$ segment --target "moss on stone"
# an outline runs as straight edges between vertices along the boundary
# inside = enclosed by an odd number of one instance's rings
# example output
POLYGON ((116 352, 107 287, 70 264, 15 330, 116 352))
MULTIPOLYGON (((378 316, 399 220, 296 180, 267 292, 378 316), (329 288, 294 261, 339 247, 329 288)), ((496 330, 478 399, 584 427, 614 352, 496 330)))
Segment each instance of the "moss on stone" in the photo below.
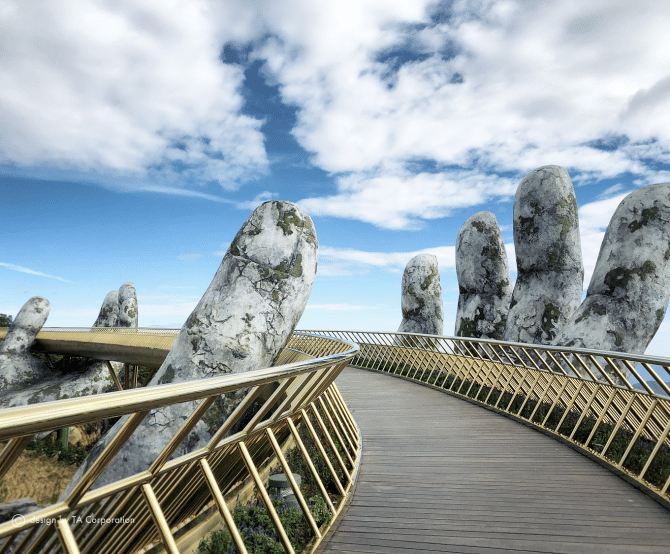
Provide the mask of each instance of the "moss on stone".
POLYGON ((661 309, 658 309, 656 312, 656 318, 658 322, 661 322, 663 319, 665 314, 665 310, 661 309))
POLYGON ((565 255, 567 248, 566 243, 558 242, 554 243, 548 253, 548 268, 555 271, 562 271, 565 265, 565 255))
POLYGON ((565 215, 566 216, 558 216, 558 221, 562 224, 561 232, 561 236, 562 236, 568 233, 574 224, 575 219, 569 216, 565 215))
POLYGON ((275 290, 273 290, 272 293, 272 300, 276 302, 280 301, 279 300, 279 295, 277 291, 275 290))
POLYGON ((187 328, 190 329, 194 329, 192 328, 197 327, 201 324, 200 323, 197 317, 193 314, 191 314, 188 319, 186 323, 187 328))
POLYGON ((297 254, 292 268, 290 269, 288 273, 292 276, 296 278, 302 276, 302 271, 303 271, 301 263, 302 259, 302 255, 301 254, 297 254))
POLYGON ((535 216, 528 217, 530 218, 519 217, 519 234, 526 238, 535 235, 540 231, 539 226, 535 222, 535 216))
POLYGON ((476 221, 472 223, 473 227, 483 234, 490 234, 491 232, 490 228, 486 226, 483 222, 479 221, 476 221))
POLYGON ((616 287, 626 288, 630 280, 635 276, 636 276, 643 281, 650 275, 654 273, 656 266, 654 263, 648 260, 640 267, 632 269, 628 269, 619 267, 611 270, 605 275, 604 283, 608 286, 610 294, 613 293, 616 287))
POLYGON ((457 336, 464 337, 470 337, 477 338, 477 327, 476 322, 471 319, 467 318, 462 318, 457 332, 457 336))
POLYGON ((642 219, 633 221, 627 227, 633 232, 638 231, 642 226, 647 226, 649 222, 654 220, 658 218, 659 210, 657 207, 645 209, 642 210, 642 219))
POLYGON ((421 289, 425 291, 431 284, 433 280, 433 278, 437 277, 438 275, 437 269, 435 267, 431 266, 431 271, 429 275, 424 280, 420 285, 421 289))
POLYGON ((502 339, 506 324, 506 320, 502 320, 497 323, 493 325, 493 330, 490 334, 490 338, 497 340, 502 340, 502 339))
POLYGON ((161 376, 160 383, 162 384, 169 383, 173 382, 175 374, 175 371, 172 365, 169 365, 162 377, 161 376))
POLYGON ((556 323, 561 315, 560 309, 552 303, 548 302, 544 309, 541 320, 541 329, 548 335, 551 340, 556 336, 556 323))
POLYGON ((575 320, 575 324, 580 322, 591 314, 594 313, 598 315, 604 316, 607 312, 605 307, 593 304, 588 307, 580 317, 575 320))
POLYGON ((614 335, 615 346, 620 347, 623 345, 623 335, 620 333, 615 331, 609 330, 606 333, 614 335))
POLYGON ((40 396, 39 392, 35 392, 27 401, 28 404, 35 404, 40 402, 40 396))
POLYGON ((418 307, 411 310, 407 310, 403 309, 403 317, 409 319, 417 317, 421 314, 421 311, 425 305, 425 299, 418 297, 411 284, 407 289, 407 293, 415 298, 418 304, 418 307))

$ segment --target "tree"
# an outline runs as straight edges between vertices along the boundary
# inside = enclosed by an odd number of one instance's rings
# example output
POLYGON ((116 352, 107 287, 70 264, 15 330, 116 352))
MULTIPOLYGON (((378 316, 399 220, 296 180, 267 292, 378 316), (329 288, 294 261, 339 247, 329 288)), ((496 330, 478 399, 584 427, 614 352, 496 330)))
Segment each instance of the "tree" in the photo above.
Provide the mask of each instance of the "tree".
POLYGON ((12 317, 13 316, 0 313, 0 327, 10 327, 12 323, 12 317))

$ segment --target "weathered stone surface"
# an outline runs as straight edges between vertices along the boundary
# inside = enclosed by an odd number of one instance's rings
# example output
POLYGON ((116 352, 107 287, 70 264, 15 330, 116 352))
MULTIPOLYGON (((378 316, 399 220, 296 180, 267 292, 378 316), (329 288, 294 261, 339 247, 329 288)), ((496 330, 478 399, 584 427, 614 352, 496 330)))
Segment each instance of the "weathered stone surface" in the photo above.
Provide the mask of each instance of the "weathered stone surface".
MULTIPOLYGON (((231 373, 239 373, 270 366, 281 351, 299 320, 309 298, 317 266, 318 243, 311 219, 299 206, 288 202, 270 201, 258 207, 236 235, 208 289, 182 328, 173 347, 150 385, 179 382, 231 373)), ((147 469, 198 403, 192 402, 152 411, 107 469, 95 483, 94 488, 147 469)), ((180 447, 177 456, 204 446, 232 410, 244 393, 221 396, 180 447)), ((127 418, 122 418, 96 445, 73 479, 64 495, 72 488, 119 430, 127 418)))
POLYGON ((105 298, 102 305, 98 317, 92 327, 116 327, 119 310, 119 291, 115 290, 108 293, 105 298))
POLYGON ((579 347, 591 349, 642 354, 655 334, 664 318, 670 297, 670 184, 655 184, 635 191, 624 198, 613 215, 603 240, 594 272, 584 301, 553 340, 554 345, 579 347))
POLYGON ((48 300, 42 297, 36 296, 28 300, 21 309, 14 320, 5 337, 0 344, 0 390, 13 390, 20 389, 45 377, 50 374, 48 367, 42 362, 32 357, 29 352, 36 336, 44 324, 49 314, 50 304, 48 300))
POLYGON ((459 295, 455 326, 455 336, 496 339, 501 341, 512 295, 510 274, 505 246, 495 215, 490 212, 478 212, 469 218, 460 229, 457 239, 456 254, 456 270, 459 286, 459 295))
POLYGON ((138 326, 138 305, 135 287, 132 282, 127 282, 122 285, 118 292, 118 314, 116 323, 116 327, 137 328, 138 326))
POLYGON ((26 497, 24 498, 17 499, 1 504, 0 505, 0 523, 4 523, 11 520, 16 515, 21 515, 25 516, 39 509, 41 507, 32 498, 26 497))
POLYGON ((513 229, 517 264, 517 276, 503 337, 507 341, 541 344, 549 344, 579 306, 583 283, 583 275, 577 205, 571 180, 565 168, 549 165, 532 171, 520 183, 515 197, 513 229))
MULTIPOLYGON (((27 384, 15 389, 6 391, 0 391, 0 408, 12 407, 91 395, 116 390, 114 383, 104 362, 91 361, 91 363, 78 366, 74 369, 70 368, 70 373, 65 373, 57 369, 49 371, 40 378, 39 382, 27 384)), ((120 364, 112 363, 118 368, 120 364)), ((40 361, 33 358, 35 362, 41 363, 40 361)))
POLYGON ((397 332, 404 332, 439 335, 443 335, 443 315, 442 294, 437 259, 433 254, 421 254, 412 258, 408 263, 404 271, 402 280, 401 303, 403 318, 397 332))

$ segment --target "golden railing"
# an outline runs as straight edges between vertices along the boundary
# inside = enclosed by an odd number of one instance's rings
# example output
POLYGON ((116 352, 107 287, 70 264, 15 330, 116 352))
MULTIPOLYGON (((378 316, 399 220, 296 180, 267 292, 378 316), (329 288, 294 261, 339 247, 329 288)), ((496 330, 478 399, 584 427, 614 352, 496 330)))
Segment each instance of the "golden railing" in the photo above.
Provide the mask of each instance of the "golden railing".
POLYGON ((615 472, 670 509, 670 465, 670 389, 667 383, 670 372, 670 359, 573 348, 544 346, 488 340, 411 334, 337 331, 314 331, 357 343, 360 349, 350 365, 383 372, 419 382, 506 415, 562 441, 615 472), (628 382, 628 375, 634 376, 645 390, 638 390, 628 382))
MULTIPOLYGON (((336 518, 351 487, 360 455, 360 432, 333 380, 355 355, 359 347, 345 340, 295 332, 273 367, 252 372, 149 387, 0 410, 0 441, 7 441, 0 455, 0 480, 12 466, 35 434, 115 417, 128 416, 126 423, 64 500, 0 526, 0 553, 94 552, 133 553, 160 542, 169 554, 178 554, 173 534, 176 528, 214 506, 218 510, 240 552, 248 552, 222 495, 250 475, 288 553, 295 552, 257 471, 259 464, 275 456, 286 474, 292 475, 280 447, 291 436, 311 471, 326 505, 336 518), (193 403, 191 415, 146 471, 93 490, 92 486, 132 434, 153 409, 185 402, 193 403), (247 395, 204 447, 173 460, 173 454, 221 394, 248 389, 247 395), (304 426, 326 464, 336 486, 335 495, 324 486, 297 428, 304 426), (251 420, 234 433, 240 419, 254 403, 257 409, 251 420)), ((164 337, 173 333, 146 330, 48 330, 41 331, 38 338, 61 332, 65 341, 103 342, 113 336, 127 347, 124 337, 164 337), (98 339, 81 338, 83 333, 98 339)), ((298 485, 290 478, 293 491, 314 533, 312 551, 326 531, 317 527, 298 485)), ((170 345, 160 345, 166 355, 170 345)), ((107 355, 115 359, 111 348, 107 355)))

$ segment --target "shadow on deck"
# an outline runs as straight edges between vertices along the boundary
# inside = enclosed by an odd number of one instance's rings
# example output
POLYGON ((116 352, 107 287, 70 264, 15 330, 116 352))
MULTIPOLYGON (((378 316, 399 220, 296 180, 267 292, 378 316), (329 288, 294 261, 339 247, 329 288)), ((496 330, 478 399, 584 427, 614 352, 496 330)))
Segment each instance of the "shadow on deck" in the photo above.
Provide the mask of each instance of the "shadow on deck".
POLYGON ((336 382, 363 434, 363 454, 360 472, 352 502, 323 552, 389 553, 430 552, 473 553, 525 552, 558 553, 667 553, 670 542, 670 512, 624 480, 570 448, 515 421, 449 395, 387 375, 347 367, 336 382))

